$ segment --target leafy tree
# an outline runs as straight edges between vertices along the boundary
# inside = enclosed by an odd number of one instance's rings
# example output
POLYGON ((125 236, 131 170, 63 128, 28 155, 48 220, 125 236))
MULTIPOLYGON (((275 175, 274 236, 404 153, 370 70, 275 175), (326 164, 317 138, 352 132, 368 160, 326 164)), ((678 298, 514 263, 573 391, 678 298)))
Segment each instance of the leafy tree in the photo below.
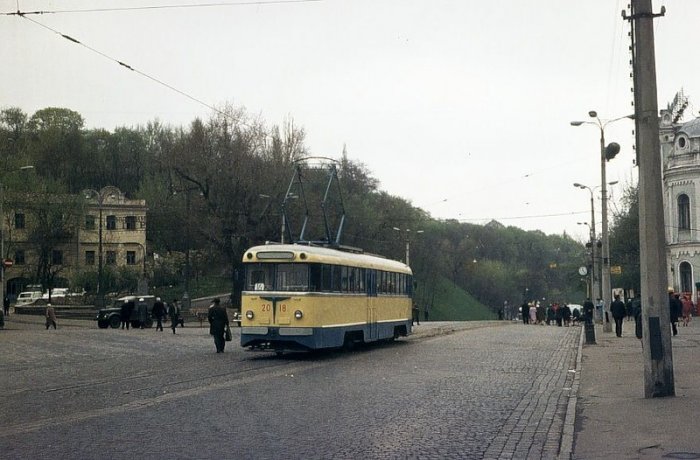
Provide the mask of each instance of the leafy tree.
POLYGON ((622 269, 621 275, 611 275, 612 287, 621 287, 627 290, 633 289, 635 293, 641 293, 639 242, 639 211, 638 186, 630 186, 625 189, 622 200, 622 210, 614 215, 609 234, 610 260, 611 265, 619 265, 622 269))

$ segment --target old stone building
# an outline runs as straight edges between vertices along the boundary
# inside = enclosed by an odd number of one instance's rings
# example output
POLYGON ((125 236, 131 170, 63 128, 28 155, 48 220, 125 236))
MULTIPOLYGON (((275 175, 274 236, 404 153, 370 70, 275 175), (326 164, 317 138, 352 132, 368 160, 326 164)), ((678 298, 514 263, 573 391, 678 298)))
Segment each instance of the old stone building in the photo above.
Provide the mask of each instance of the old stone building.
MULTIPOLYGON (((146 220, 147 208, 145 200, 134 200, 126 198, 124 193, 111 185, 98 190, 85 190, 82 197, 84 201, 79 213, 71 217, 75 222, 70 233, 70 240, 62 243, 52 248, 49 256, 51 265, 57 273, 57 286, 67 286, 74 275, 80 271, 93 271, 97 274, 101 271, 122 267, 130 267, 140 276, 146 276, 146 220)), ((29 284, 36 281, 38 253, 36 243, 32 243, 30 239, 31 232, 36 228, 36 213, 32 211, 31 206, 26 209, 5 209, 5 215, 2 220, 5 227, 5 250, 13 265, 5 270, 4 278, 6 291, 10 297, 15 296, 29 284)))
POLYGON ((669 287, 690 295, 692 299, 697 299, 700 270, 700 215, 698 205, 700 201, 700 117, 683 123, 675 122, 674 111, 670 109, 661 111, 660 131, 666 234, 668 257, 668 271, 669 287))

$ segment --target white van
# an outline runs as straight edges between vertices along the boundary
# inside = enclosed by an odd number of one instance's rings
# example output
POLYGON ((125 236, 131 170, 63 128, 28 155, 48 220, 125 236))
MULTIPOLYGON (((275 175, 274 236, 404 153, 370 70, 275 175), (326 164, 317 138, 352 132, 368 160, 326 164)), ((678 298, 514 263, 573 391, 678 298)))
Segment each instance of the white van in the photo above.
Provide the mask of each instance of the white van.
POLYGON ((20 293, 17 298, 15 305, 16 306, 28 305, 33 303, 37 300, 42 298, 42 293, 35 291, 26 291, 20 293))

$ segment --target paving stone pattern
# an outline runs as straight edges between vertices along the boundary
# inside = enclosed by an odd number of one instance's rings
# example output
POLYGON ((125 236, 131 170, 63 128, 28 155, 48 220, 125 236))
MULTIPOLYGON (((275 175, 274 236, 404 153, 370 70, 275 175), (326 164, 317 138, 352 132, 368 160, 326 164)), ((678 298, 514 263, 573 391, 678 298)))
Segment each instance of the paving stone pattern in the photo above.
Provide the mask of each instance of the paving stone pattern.
POLYGON ((353 353, 288 354, 280 358, 273 355, 244 352, 233 340, 223 355, 217 355, 206 328, 180 328, 177 335, 146 330, 129 331, 63 327, 51 332, 29 325, 0 332, 0 345, 5 355, 0 383, 5 395, 0 401, 0 458, 220 458, 263 459, 290 458, 379 459, 557 458, 581 329, 503 323, 429 337, 419 335, 393 344, 363 348, 353 353))

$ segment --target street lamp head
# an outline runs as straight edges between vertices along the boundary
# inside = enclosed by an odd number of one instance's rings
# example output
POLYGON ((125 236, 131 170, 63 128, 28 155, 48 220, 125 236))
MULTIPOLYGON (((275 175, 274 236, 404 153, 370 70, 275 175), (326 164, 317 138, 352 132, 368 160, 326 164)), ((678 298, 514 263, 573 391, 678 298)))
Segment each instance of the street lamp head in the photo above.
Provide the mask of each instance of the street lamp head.
POLYGON ((572 121, 569 123, 573 126, 580 126, 585 123, 582 121, 572 121))
POLYGON ((596 118, 597 116, 597 112, 594 110, 592 110, 588 112, 589 116, 592 118, 596 118))
POLYGON ((582 184, 578 183, 574 183, 573 186, 579 188, 583 188, 584 186, 582 184))

